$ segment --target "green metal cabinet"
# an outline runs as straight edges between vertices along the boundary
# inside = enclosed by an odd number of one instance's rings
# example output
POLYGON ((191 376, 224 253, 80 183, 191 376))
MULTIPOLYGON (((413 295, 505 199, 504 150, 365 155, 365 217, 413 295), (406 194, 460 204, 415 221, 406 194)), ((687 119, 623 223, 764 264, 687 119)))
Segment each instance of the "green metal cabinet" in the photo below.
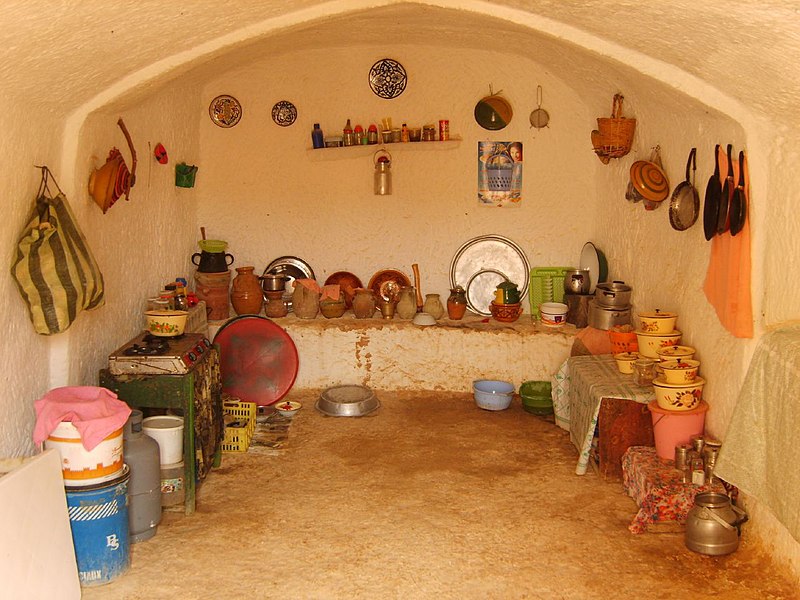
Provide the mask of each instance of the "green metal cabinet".
POLYGON ((131 407, 141 409, 153 409, 153 413, 164 413, 168 411, 182 415, 184 419, 184 462, 185 514, 192 514, 195 510, 197 486, 219 460, 221 449, 220 442, 224 436, 218 349, 212 348, 188 373, 177 375, 114 375, 104 368, 99 375, 99 385, 113 391, 131 407))

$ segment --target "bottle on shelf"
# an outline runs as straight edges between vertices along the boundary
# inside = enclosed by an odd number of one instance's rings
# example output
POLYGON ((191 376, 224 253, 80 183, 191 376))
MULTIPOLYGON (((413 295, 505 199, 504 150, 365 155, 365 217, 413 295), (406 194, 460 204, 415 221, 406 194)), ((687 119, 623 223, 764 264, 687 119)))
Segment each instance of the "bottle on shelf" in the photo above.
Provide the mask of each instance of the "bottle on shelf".
POLYGON ((409 131, 406 123, 402 123, 401 134, 401 142, 409 142, 409 131))
POLYGON ((319 123, 315 123, 311 134, 312 138, 312 144, 314 149, 324 148, 324 137, 323 132, 320 127, 319 123))
POLYGON ((371 124, 368 129, 367 136, 367 142, 369 145, 378 144, 378 132, 376 124, 371 124))
POLYGON ((352 128, 350 119, 347 119, 346 125, 343 129, 343 146, 350 146, 354 145, 355 141, 354 133, 352 128))
POLYGON ((365 137, 364 131, 361 125, 357 124, 354 128, 354 145, 361 145, 362 143, 366 143, 366 141, 362 141, 365 137))

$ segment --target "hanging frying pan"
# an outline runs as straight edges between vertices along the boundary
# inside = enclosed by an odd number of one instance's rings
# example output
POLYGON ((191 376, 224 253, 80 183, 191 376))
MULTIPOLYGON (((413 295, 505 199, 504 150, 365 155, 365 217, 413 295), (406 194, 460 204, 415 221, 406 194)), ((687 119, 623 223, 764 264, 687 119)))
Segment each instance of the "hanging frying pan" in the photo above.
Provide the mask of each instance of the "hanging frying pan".
POLYGON ((704 218, 704 230, 705 240, 710 241, 716 234, 716 230, 718 217, 720 197, 722 192, 720 180, 719 153, 720 145, 716 144, 714 154, 715 170, 711 177, 709 178, 705 192, 704 209, 703 220, 704 218))
POLYGON ((734 178, 732 156, 732 150, 733 146, 730 143, 727 147, 727 154, 728 168, 726 177, 724 182, 720 199, 717 226, 717 233, 721 234, 729 230, 729 209, 736 184, 734 178))
POLYGON ((676 230, 681 231, 685 230, 692 226, 696 221, 699 213, 699 196, 694 184, 696 169, 696 148, 692 148, 687 161, 686 168, 685 180, 678 185, 674 190, 670 201, 669 216, 671 226, 676 230), (692 170, 690 179, 690 166, 692 170))
POLYGON ((744 163, 745 159, 744 152, 740 150, 739 157, 739 172, 738 183, 733 193, 730 211, 730 231, 732 236, 737 235, 742 229, 746 220, 747 208, 747 203, 745 191, 744 170, 744 163))

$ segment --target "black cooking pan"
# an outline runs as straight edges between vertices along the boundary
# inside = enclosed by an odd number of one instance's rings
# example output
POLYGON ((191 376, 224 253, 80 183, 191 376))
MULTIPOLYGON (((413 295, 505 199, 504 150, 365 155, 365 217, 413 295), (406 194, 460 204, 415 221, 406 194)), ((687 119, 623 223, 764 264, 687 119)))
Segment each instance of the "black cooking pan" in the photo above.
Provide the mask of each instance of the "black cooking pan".
POLYGON ((730 211, 730 232, 732 236, 737 235, 742 229, 746 220, 747 204, 745 191, 744 166, 745 159, 743 150, 739 152, 739 172, 738 183, 733 193, 730 211))
POLYGON ((669 210, 669 217, 671 226, 676 230, 681 231, 685 230, 692 226, 696 221, 699 213, 699 196, 694 184, 696 169, 696 148, 692 148, 688 157, 686 167, 685 180, 678 185, 674 190, 671 198, 669 210))
POLYGON ((714 154, 715 170, 711 177, 709 178, 705 192, 704 208, 703 219, 705 240, 711 240, 716 235, 720 198, 722 191, 720 179, 719 154, 720 145, 716 144, 714 154))
POLYGON ((734 177, 732 157, 732 150, 733 146, 730 143, 727 147, 727 158, 728 168, 721 194, 717 224, 717 234, 725 233, 729 228, 729 210, 736 184, 734 177))

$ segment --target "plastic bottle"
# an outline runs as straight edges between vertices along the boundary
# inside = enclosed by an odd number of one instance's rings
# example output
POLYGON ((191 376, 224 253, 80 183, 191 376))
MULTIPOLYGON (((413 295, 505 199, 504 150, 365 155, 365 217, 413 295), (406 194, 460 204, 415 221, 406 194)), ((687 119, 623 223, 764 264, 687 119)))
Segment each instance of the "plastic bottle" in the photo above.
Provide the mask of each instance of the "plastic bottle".
POLYGON ((357 124, 354 129, 354 141, 355 145, 366 144, 365 134, 362 126, 357 124))
POLYGON ((378 132, 376 124, 371 124, 368 129, 367 136, 367 142, 369 145, 378 144, 378 132))
POLYGON ((124 441, 123 456, 131 471, 128 490, 129 500, 128 520, 132 543, 144 541, 154 536, 161 519, 161 480, 159 447, 157 441, 142 433, 142 410, 132 410, 124 429, 124 441))
POLYGON ((409 142, 409 133, 408 128, 406 123, 402 123, 401 134, 401 142, 409 142))
POLYGON ((324 137, 323 132, 320 127, 319 123, 315 123, 311 134, 312 138, 312 144, 314 149, 324 148, 324 137))

